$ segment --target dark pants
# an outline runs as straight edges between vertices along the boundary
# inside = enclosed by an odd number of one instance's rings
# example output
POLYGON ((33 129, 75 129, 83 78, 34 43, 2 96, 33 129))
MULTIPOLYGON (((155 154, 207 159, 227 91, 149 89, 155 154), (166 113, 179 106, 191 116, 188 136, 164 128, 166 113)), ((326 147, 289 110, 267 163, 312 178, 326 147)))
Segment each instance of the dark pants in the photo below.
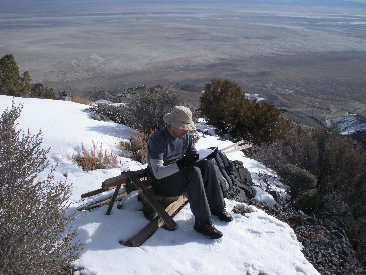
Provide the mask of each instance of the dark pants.
POLYGON ((215 211, 224 208, 225 204, 222 191, 217 177, 215 168, 213 164, 210 160, 202 160, 193 167, 188 167, 170 176, 159 180, 153 179, 151 182, 155 192, 165 196, 177 196, 185 192, 187 193, 191 209, 196 221, 200 222, 211 221, 211 211, 215 211))

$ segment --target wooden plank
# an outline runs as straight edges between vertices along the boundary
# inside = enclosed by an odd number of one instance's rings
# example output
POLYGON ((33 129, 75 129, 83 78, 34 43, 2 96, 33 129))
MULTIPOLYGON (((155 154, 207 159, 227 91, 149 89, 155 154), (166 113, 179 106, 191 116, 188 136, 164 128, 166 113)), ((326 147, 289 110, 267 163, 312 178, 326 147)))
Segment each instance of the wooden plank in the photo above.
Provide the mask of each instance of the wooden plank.
POLYGON ((102 184, 102 189, 106 190, 109 189, 114 188, 119 185, 126 185, 127 177, 128 176, 124 173, 121 174, 121 175, 114 177, 106 179, 102 184))
POLYGON ((111 211, 115 201, 120 189, 121 185, 122 184, 118 185, 115 189, 114 193, 109 204, 109 206, 106 212, 106 215, 110 215, 111 211))
MULTIPOLYGON (((121 175, 107 179, 102 183, 102 189, 106 189, 105 190, 109 189, 114 188, 120 184, 124 187, 127 183, 127 172, 122 172, 121 175)), ((133 173, 139 178, 146 177, 147 168, 143 169, 135 171, 130 171, 133 173)))
MULTIPOLYGON (((120 244, 127 246, 133 247, 137 247, 143 244, 158 228, 163 226, 165 223, 163 219, 160 218, 162 217, 157 216, 146 226, 133 237, 130 239, 126 241, 120 241, 120 244)), ((172 218, 187 202, 189 200, 184 196, 180 196, 177 200, 169 205, 165 210, 172 218)))
MULTIPOLYGON (((168 214, 170 216, 174 216, 188 201, 187 197, 183 196, 180 196, 177 200, 171 203, 165 210, 168 214)), ((165 224, 163 219, 159 218, 158 226, 160 227, 164 225, 165 224)))
POLYGON ((240 146, 228 149, 224 152, 226 154, 237 151, 239 151, 251 148, 252 146, 252 144, 243 144, 245 145, 240 145, 240 146))
POLYGON ((107 190, 104 190, 106 189, 100 188, 83 194, 82 193, 81 198, 84 198, 96 195, 97 194, 101 193, 107 190))
POLYGON ((132 172, 127 172, 127 176, 131 179, 132 184, 136 186, 136 187, 141 193, 144 197, 151 205, 152 207, 164 221, 170 230, 174 230, 176 224, 172 218, 167 214, 165 210, 161 205, 155 198, 155 197, 151 195, 151 193, 147 190, 145 186, 136 175, 132 172))
POLYGON ((240 141, 228 146, 221 149, 220 150, 220 151, 224 152, 232 148, 240 145, 246 141, 242 140, 240 141))
MULTIPOLYGON (((78 207, 77 210, 81 211, 84 210, 90 210, 110 203, 112 198, 113 197, 109 197, 109 198, 104 199, 94 202, 89 203, 89 204, 78 207)), ((115 200, 118 201, 122 200, 127 194, 125 191, 124 193, 118 194, 115 200)))

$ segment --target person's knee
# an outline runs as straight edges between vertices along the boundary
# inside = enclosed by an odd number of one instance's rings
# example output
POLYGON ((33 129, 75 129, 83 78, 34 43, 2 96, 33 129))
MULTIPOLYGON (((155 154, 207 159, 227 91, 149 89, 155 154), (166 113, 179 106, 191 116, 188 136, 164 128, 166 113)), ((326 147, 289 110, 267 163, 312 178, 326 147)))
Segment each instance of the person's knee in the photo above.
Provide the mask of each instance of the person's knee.
POLYGON ((190 167, 186 168, 186 173, 192 176, 193 177, 201 177, 202 175, 201 176, 201 171, 198 167, 194 166, 192 167, 190 167))
POLYGON ((214 168, 214 164, 213 164, 212 160, 204 159, 201 161, 201 167, 204 169, 210 169, 214 168))

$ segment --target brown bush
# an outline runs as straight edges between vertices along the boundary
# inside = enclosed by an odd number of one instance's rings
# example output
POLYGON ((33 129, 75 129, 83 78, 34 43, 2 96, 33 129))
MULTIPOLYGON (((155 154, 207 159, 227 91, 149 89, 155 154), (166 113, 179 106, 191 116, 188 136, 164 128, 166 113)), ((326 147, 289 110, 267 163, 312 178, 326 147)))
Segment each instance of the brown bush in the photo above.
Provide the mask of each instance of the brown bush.
POLYGON ((101 143, 99 149, 93 141, 93 147, 88 151, 82 143, 81 148, 78 148, 78 153, 72 155, 72 160, 85 171, 89 171, 99 169, 113 168, 117 167, 117 157, 112 154, 107 152, 107 150, 102 150, 102 145, 101 143))
POLYGON ((129 138, 129 142, 124 142, 123 140, 120 144, 120 148, 125 152, 127 152, 129 157, 144 164, 147 162, 147 142, 150 136, 153 132, 154 131, 151 131, 147 132, 135 132, 133 136, 129 138))
POLYGON ((67 97, 66 100, 69 101, 81 104, 88 105, 92 105, 92 102, 88 99, 90 98, 81 97, 73 96, 69 96, 71 97, 67 97))

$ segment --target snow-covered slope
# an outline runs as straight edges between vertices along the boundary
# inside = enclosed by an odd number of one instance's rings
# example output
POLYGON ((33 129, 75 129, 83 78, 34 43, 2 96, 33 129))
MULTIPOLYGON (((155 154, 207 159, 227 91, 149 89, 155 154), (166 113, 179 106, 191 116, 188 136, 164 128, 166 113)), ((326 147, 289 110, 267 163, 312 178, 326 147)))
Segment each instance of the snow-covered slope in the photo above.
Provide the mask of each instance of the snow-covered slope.
POLYGON ((366 130, 366 120, 363 118, 355 114, 350 114, 350 115, 333 119, 327 119, 326 121, 326 125, 329 129, 330 128, 334 125, 331 124, 336 124, 342 135, 348 135, 353 133, 359 130, 366 130))
MULTIPOLYGON (((233 222, 226 224, 214 218, 213 222, 224 234, 223 238, 215 241, 207 239, 193 230, 194 220, 188 204, 174 218, 178 226, 175 231, 159 230, 139 248, 122 247, 118 241, 132 236, 148 223, 140 210, 143 206, 137 199, 137 193, 133 192, 123 199, 123 209, 113 208, 110 216, 105 216, 106 206, 91 211, 79 212, 78 217, 73 226, 78 228, 79 238, 86 245, 75 265, 86 267, 84 271, 96 274, 237 274, 319 274, 301 253, 301 245, 297 240, 293 230, 286 224, 270 216, 255 207, 251 207, 252 212, 245 215, 233 214, 234 218, 233 222)), ((49 155, 50 163, 58 165, 55 172, 55 180, 73 183, 72 200, 72 211, 86 202, 79 199, 81 194, 101 187, 101 183, 106 179, 115 176, 128 169, 136 170, 145 166, 120 155, 119 143, 121 139, 127 139, 133 131, 129 128, 118 124, 93 120, 83 111, 87 106, 69 102, 48 100, 15 98, 0 95, 0 111, 10 108, 13 100, 17 106, 20 102, 24 106, 19 122, 19 127, 26 131, 28 127, 34 135, 41 129, 45 148, 51 147, 49 155), (85 172, 71 161, 71 156, 82 143, 89 149, 93 142, 100 144, 106 149, 118 156, 119 168, 108 169, 85 172)), ((258 175, 260 171, 271 174, 270 170, 254 160, 247 158, 240 152, 229 153, 228 158, 241 160, 250 171, 254 181, 258 186, 262 184, 258 175)), ((231 142, 219 140, 217 136, 205 136, 201 135, 196 148, 201 149, 216 145, 221 149, 231 142)), ((274 203, 273 198, 257 186, 255 195, 258 200, 274 203)), ((238 202, 226 200, 229 212, 238 202)), ((196 127, 208 127, 203 122, 196 127)))

